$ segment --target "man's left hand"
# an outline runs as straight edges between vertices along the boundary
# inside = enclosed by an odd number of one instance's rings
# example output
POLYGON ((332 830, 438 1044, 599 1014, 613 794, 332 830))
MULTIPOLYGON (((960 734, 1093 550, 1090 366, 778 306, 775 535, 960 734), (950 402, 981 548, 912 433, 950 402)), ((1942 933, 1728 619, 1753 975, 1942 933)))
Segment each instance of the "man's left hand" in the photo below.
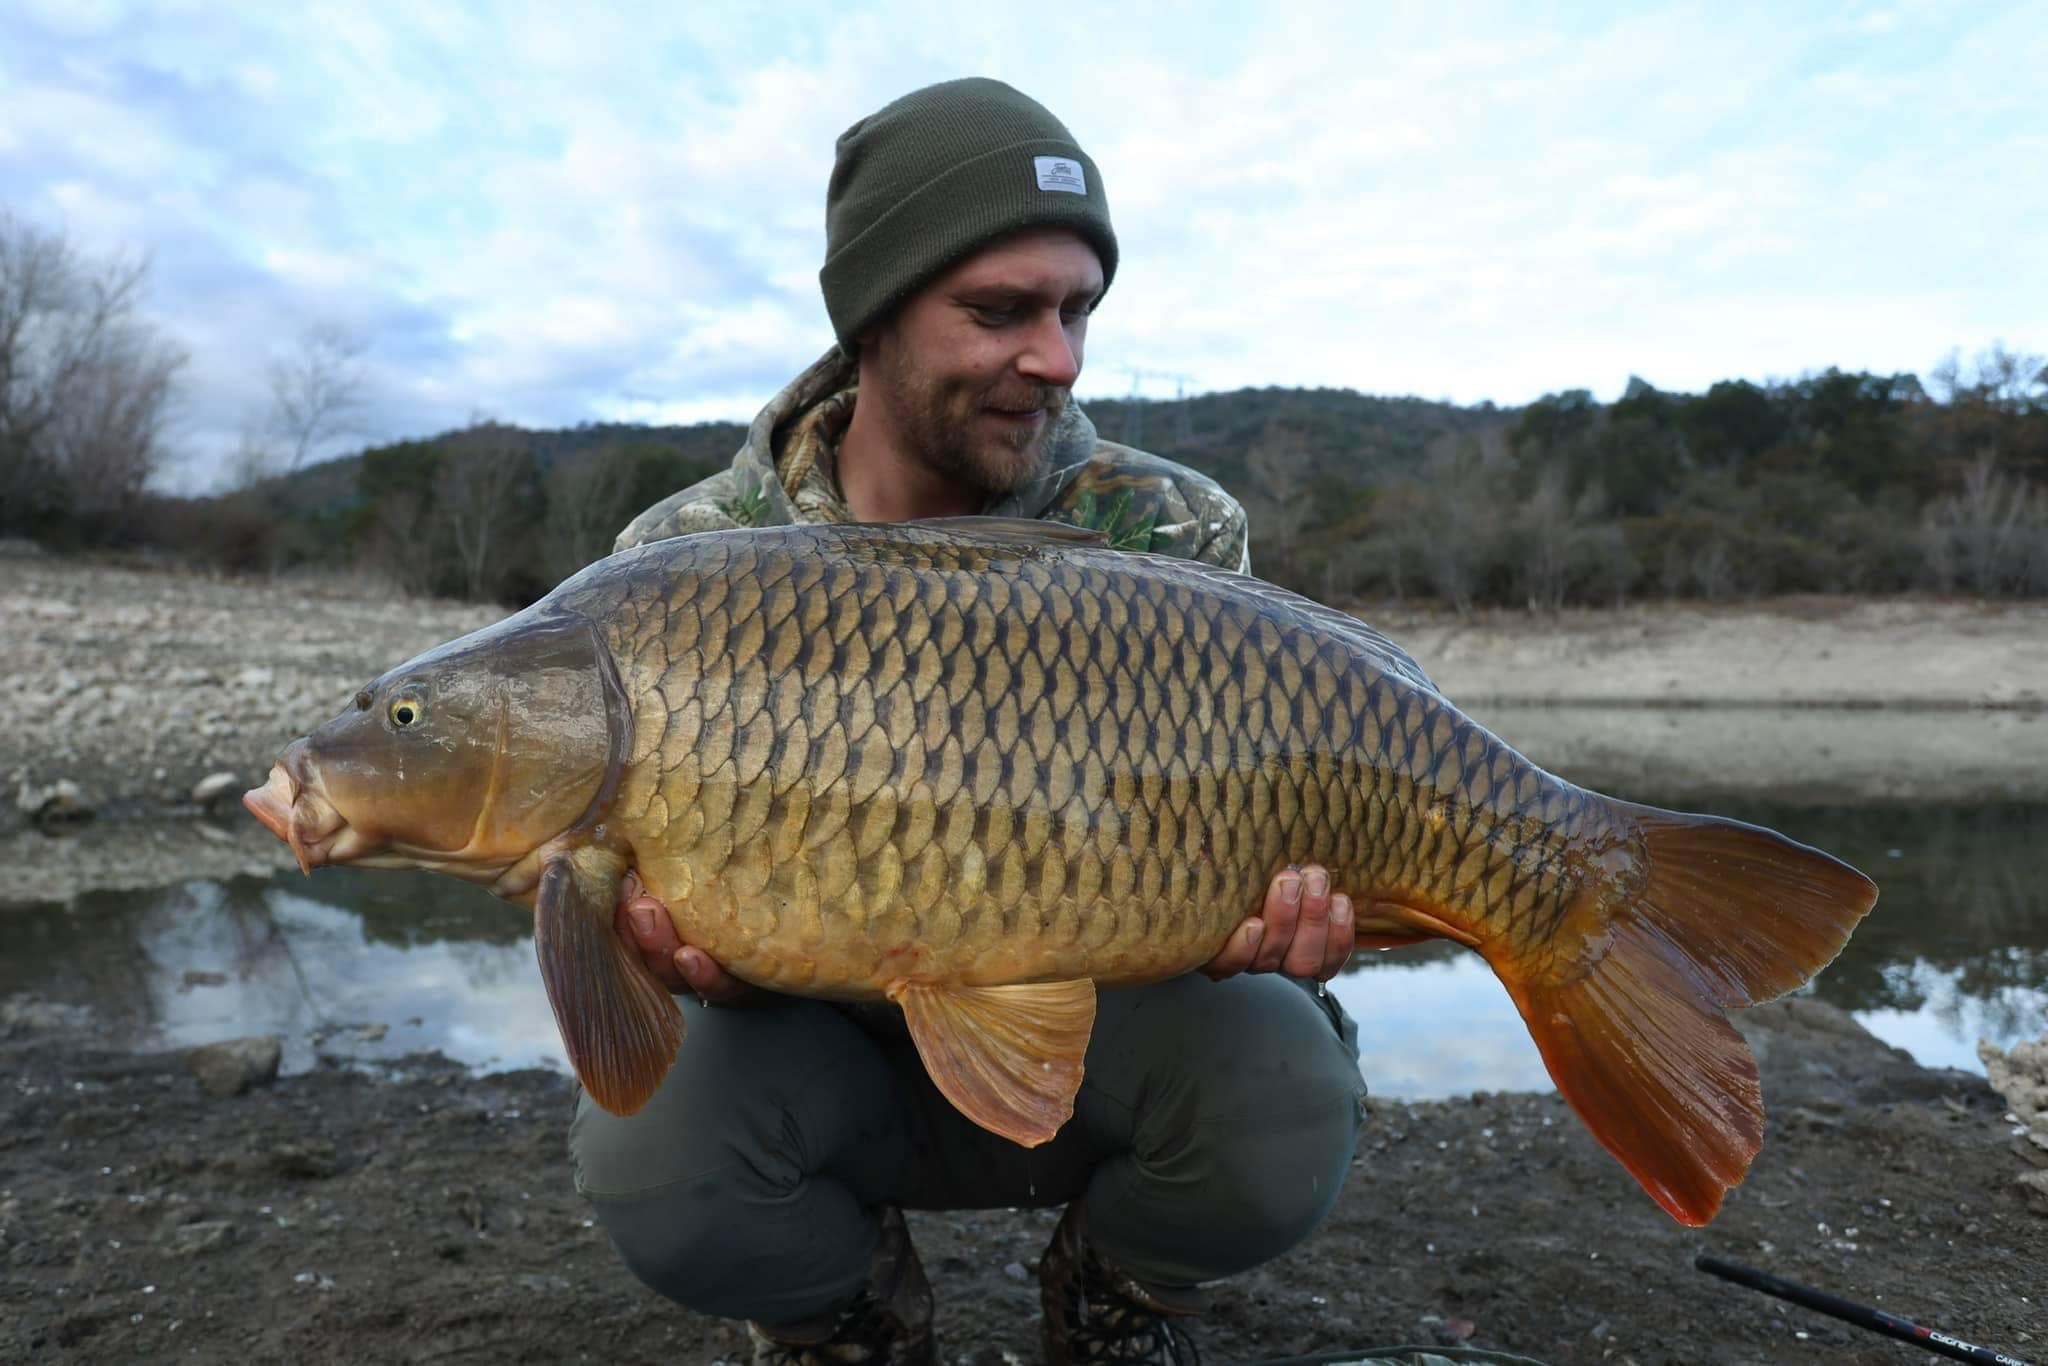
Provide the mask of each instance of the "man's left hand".
POLYGON ((1347 895, 1332 891, 1327 871, 1317 864, 1281 869, 1270 884, 1261 914, 1245 919, 1214 958, 1199 970, 1216 981, 1243 972, 1281 972, 1297 977, 1325 982, 1339 973, 1354 947, 1353 907, 1347 895))

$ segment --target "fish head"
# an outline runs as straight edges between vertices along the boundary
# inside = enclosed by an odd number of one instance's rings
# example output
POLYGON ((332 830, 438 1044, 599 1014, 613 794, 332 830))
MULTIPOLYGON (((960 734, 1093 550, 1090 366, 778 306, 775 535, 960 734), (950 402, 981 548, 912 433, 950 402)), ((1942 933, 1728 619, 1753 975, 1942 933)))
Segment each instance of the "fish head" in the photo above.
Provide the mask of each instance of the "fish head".
POLYGON ((244 804, 267 828, 290 844, 303 870, 330 864, 428 868, 489 882, 540 846, 599 816, 615 790, 630 726, 609 652, 593 626, 582 617, 522 614, 431 650, 385 673, 360 690, 341 714, 283 748, 265 786, 245 793, 244 804))

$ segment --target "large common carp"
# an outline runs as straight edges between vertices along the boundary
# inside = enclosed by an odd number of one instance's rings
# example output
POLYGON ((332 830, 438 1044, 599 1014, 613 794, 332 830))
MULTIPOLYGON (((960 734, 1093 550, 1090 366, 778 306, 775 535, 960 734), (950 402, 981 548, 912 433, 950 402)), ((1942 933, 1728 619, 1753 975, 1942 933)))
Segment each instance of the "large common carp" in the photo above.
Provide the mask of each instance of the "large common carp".
POLYGON ((1095 986, 1143 983, 1190 971, 1215 954, 1286 862, 1321 862, 1354 900, 1361 947, 1445 937, 1481 952, 1514 998, 1559 1089, 1601 1141, 1678 1220, 1705 1223, 1761 1144, 1762 1111, 1754 1059, 1721 1012, 1792 990, 1831 960, 1877 895, 1867 878, 1827 855, 1758 828, 1607 799, 1542 771, 1453 708, 1402 649, 1357 620, 1253 579, 1186 560, 1112 551, 1091 534, 1042 523, 962 519, 897 525, 805 526, 703 534, 653 543, 595 563, 525 611, 408 661, 367 685, 343 714, 290 745, 247 804, 302 862, 426 867, 467 878, 534 909, 539 966, 573 1066, 596 1103, 629 1114, 656 1089, 683 1039, 677 1006, 614 931, 614 900, 629 866, 670 909, 678 932, 738 977, 781 992, 898 1002, 933 1081, 970 1119, 1026 1145, 1048 1140, 1069 1117, 1093 1020, 1095 986))

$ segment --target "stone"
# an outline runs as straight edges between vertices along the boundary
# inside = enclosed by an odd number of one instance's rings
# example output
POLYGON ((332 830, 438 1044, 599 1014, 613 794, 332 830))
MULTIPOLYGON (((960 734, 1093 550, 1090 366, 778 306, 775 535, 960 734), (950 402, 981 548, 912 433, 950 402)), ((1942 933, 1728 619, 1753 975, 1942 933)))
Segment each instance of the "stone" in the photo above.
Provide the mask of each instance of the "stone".
POLYGON ((238 1095, 252 1087, 266 1085, 275 1080, 281 1063, 282 1040, 276 1036, 259 1036, 228 1041, 192 1048, 186 1055, 187 1064, 198 1078, 201 1086, 208 1094, 221 1098, 238 1095))
POLYGON ((36 785, 24 780, 17 791, 17 808, 29 819, 40 822, 84 819, 93 815, 93 808, 78 783, 66 777, 45 785, 36 785))
POLYGON ((271 1168, 284 1176, 302 1179, 323 1179, 339 1172, 341 1164, 333 1144, 323 1139, 310 1139, 301 1141, 286 1141, 272 1145, 269 1156, 271 1168))
POLYGON ((2038 1121, 2048 1121, 2048 1034, 2040 1039, 2016 1044, 2011 1050, 2005 1050, 1988 1041, 1980 1041, 1977 1050, 1991 1085, 2002 1097, 2021 1124, 2031 1125, 2038 1121))
POLYGON ((225 1219, 200 1221, 173 1228, 163 1240, 164 1255, 175 1257, 191 1257, 223 1246, 233 1237, 234 1225, 225 1219))
POLYGON ((210 773, 198 781, 191 790, 190 800, 201 807, 210 809, 223 798, 231 794, 238 796, 243 786, 237 774, 223 770, 210 773))

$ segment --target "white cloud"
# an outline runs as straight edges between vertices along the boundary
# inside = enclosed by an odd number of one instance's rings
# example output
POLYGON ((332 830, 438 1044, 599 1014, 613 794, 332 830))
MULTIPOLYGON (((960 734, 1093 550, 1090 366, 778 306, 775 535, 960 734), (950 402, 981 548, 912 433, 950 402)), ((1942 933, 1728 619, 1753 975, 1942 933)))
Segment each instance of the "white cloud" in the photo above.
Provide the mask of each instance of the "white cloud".
POLYGON ((1632 370, 1675 387, 1831 365, 1922 370, 1953 345, 2048 346, 2048 249, 2033 228, 2048 210, 2029 95, 2048 40, 2021 8, 1738 13, 1679 4, 1617 17, 1325 7, 1275 22, 1143 6, 1110 14, 914 2, 851 13, 834 6, 755 17, 713 7, 504 11, 151 7, 99 17, 90 39, 35 8, 0 17, 0 203, 59 222, 96 250, 154 248, 161 316, 193 352, 192 432, 235 431, 261 360, 312 320, 332 317, 369 335, 389 437, 461 422, 473 408, 540 423, 632 414, 743 417, 830 341, 816 282, 833 139, 852 120, 920 83, 973 72, 1009 79, 1058 111, 1102 165, 1125 254, 1115 289, 1095 325, 1082 393, 1126 393, 1129 367, 1194 376, 1198 387, 1310 383, 1517 403, 1559 386, 1613 393, 1632 370))

